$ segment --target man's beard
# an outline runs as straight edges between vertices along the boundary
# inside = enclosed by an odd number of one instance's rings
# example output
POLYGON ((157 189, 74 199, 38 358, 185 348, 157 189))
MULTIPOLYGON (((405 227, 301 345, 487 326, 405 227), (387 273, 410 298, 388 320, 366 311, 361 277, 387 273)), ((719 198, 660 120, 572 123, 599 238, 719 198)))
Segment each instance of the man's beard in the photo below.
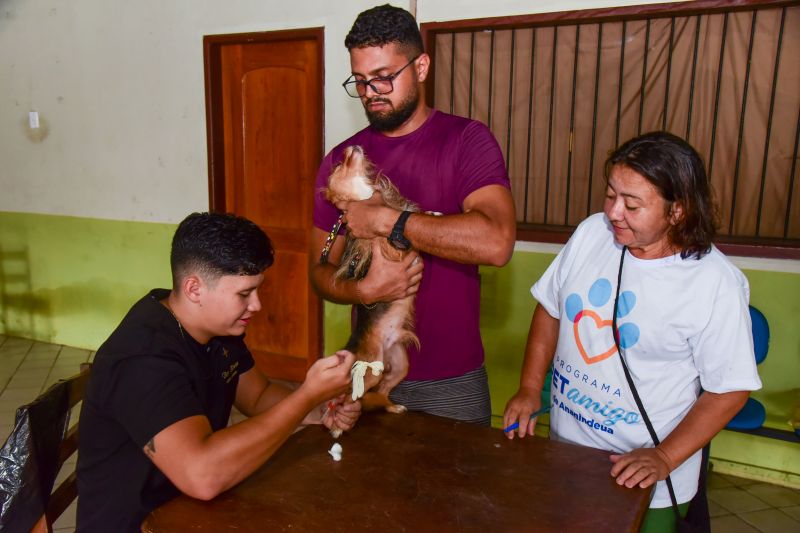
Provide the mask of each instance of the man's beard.
MULTIPOLYGON (((382 112, 372 112, 365 106, 365 112, 370 125, 377 130, 383 132, 390 132, 395 130, 404 124, 413 114, 419 102, 419 92, 415 90, 397 106, 388 111, 382 112)), ((391 102, 387 99, 383 99, 379 96, 375 96, 366 103, 377 101, 388 103, 391 106, 391 102)))

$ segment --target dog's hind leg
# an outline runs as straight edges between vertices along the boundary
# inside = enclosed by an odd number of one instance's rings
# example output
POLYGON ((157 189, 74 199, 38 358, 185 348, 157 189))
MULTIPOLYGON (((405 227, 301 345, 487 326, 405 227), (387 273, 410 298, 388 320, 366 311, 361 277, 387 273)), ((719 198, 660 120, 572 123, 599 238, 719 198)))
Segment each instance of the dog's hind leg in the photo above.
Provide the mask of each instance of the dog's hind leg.
POLYGON ((404 406, 395 404, 389 399, 387 394, 385 393, 371 391, 366 393, 361 399, 362 407, 363 411, 371 411, 381 409, 385 409, 386 411, 398 414, 405 412, 407 410, 404 406))
POLYGON ((389 398, 389 393, 393 389, 404 379, 408 372, 408 357, 405 347, 398 342, 387 349, 384 353, 385 361, 387 368, 383 376, 374 393, 376 397, 374 400, 376 404, 384 407, 386 411, 397 414, 403 413, 407 411, 406 407, 402 405, 393 403, 389 398))

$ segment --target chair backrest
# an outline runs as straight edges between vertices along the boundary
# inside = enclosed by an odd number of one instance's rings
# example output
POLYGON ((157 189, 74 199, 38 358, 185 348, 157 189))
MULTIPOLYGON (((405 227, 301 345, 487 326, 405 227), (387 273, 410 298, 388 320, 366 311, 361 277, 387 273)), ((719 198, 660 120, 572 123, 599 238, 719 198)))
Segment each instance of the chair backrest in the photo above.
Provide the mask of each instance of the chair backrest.
MULTIPOLYGON (((53 490, 48 501, 44 518, 47 532, 52 533, 52 525, 57 519, 77 497, 77 491, 76 472, 74 468, 67 477, 53 490)), ((69 411, 83 400, 91 369, 91 363, 82 363, 80 367, 80 373, 67 380, 69 388, 68 399, 69 411)), ((60 470, 66 461, 78 450, 78 422, 76 421, 70 424, 66 434, 59 447, 58 462, 56 472, 60 470)), ((38 533, 35 529, 31 531, 38 533)))
POLYGON ((754 352, 756 364, 760 364, 766 357, 768 352, 770 337, 770 331, 768 322, 763 313, 756 308, 750 305, 749 310, 752 326, 752 332, 754 344, 754 352))
POLYGON ((76 475, 74 470, 53 490, 56 477, 64 464, 77 449, 78 441, 77 422, 70 424, 70 412, 83 398, 91 370, 89 362, 80 365, 80 373, 68 379, 57 382, 32 402, 17 409, 15 428, 0 451, 0 468, 3 474, 3 484, 0 488, 0 499, 3 503, 0 509, 0 531, 29 531, 37 533, 52 533, 52 525, 77 496, 76 475))

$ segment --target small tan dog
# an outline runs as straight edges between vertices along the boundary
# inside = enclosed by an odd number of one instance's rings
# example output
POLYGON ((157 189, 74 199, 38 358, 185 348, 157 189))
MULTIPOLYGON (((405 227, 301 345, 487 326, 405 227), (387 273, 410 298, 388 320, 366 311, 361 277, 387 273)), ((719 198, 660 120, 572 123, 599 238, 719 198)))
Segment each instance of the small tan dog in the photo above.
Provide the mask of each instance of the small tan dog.
MULTIPOLYGON (((356 306, 356 325, 345 348, 356 355, 357 360, 371 363, 377 361, 383 363, 383 374, 374 375, 368 372, 364 378, 364 390, 377 389, 366 394, 363 401, 365 408, 382 407, 393 414, 407 411, 404 406, 392 403, 388 396, 390 391, 402 381, 408 372, 408 359, 406 346, 412 343, 419 346, 419 341, 414 332, 414 295, 390 302, 377 302, 369 306, 362 304, 356 306)), ((334 168, 325 191, 327 199, 333 203, 370 199, 375 192, 379 192, 385 205, 401 211, 419 211, 417 206, 404 198, 386 176, 377 172, 373 164, 368 160, 360 146, 350 146, 345 149, 342 162, 334 168)), ((334 280, 351 279, 363 279, 369 270, 372 257, 373 239, 356 239, 348 232, 344 252, 334 280)), ((410 251, 393 248, 386 238, 377 237, 382 255, 388 260, 401 261, 410 251)))

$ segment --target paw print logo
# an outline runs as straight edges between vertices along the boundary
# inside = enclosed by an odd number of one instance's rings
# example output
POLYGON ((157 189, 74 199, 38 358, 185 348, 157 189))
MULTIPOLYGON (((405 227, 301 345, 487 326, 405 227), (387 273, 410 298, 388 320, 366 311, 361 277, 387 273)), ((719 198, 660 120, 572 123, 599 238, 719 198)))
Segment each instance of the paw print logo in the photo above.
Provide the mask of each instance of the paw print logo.
MULTIPOLYGON (((594 364, 604 360, 616 352, 616 348, 612 334, 612 319, 603 320, 597 311, 585 307, 583 300, 579 294, 573 293, 567 297, 565 304, 566 316, 573 325, 574 338, 579 352, 587 364, 594 364)), ((630 291, 625 291, 620 294, 617 313, 620 345, 623 349, 630 348, 638 342, 640 333, 638 326, 630 322, 619 324, 619 319, 624 318, 632 311, 636 303, 636 295, 630 291)), ((588 293, 588 303, 595 308, 600 308, 607 304, 612 298, 612 286, 609 280, 604 278, 599 278, 592 285, 588 293)))

